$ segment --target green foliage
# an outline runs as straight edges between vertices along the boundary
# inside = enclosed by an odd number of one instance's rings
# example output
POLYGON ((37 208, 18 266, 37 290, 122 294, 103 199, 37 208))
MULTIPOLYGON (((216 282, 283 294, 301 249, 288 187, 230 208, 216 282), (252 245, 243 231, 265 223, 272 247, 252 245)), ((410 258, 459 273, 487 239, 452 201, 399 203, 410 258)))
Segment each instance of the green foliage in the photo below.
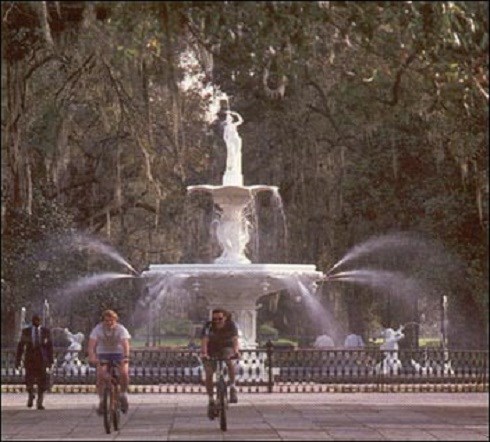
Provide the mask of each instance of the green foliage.
POLYGON ((18 310, 22 306, 40 307, 48 292, 65 277, 71 274, 75 269, 67 267, 57 269, 47 277, 41 277, 42 273, 46 271, 49 261, 58 250, 60 243, 49 241, 53 237, 64 235, 72 228, 72 218, 65 208, 56 201, 46 198, 43 192, 39 189, 35 189, 33 201, 33 213, 30 217, 27 213, 19 212, 8 214, 8 227, 2 236, 2 281, 8 288, 2 297, 2 310, 18 310))

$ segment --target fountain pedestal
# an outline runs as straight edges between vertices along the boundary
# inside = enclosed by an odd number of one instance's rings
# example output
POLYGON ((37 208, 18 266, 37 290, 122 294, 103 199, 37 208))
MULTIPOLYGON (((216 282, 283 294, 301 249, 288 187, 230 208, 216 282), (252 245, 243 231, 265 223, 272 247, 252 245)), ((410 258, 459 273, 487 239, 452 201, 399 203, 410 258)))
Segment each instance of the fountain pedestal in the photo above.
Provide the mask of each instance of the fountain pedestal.
POLYGON ((223 177, 223 185, 226 186, 243 186, 243 176, 241 173, 237 173, 226 171, 223 177))
POLYGON ((277 186, 256 185, 252 186, 239 186, 235 185, 231 186, 224 185, 220 186, 210 185, 195 185, 188 187, 188 193, 203 192, 208 193, 212 196, 214 204, 218 207, 218 211, 220 215, 217 222, 216 235, 219 243, 222 249, 222 254, 213 261, 219 264, 247 264, 251 262, 249 258, 245 255, 245 249, 250 239, 249 230, 249 223, 244 213, 247 206, 252 203, 256 194, 263 191, 277 192, 277 186))

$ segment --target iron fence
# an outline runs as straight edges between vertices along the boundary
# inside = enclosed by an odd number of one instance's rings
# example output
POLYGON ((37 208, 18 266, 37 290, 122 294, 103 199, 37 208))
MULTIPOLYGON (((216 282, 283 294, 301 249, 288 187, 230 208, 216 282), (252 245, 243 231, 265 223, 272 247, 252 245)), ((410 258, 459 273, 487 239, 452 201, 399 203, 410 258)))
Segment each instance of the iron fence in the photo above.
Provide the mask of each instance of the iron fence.
MULTIPOLYGON (((241 360, 236 361, 236 382, 241 391, 295 392, 326 391, 488 391, 488 351, 451 350, 435 348, 389 351, 382 351, 378 347, 357 349, 276 349, 271 345, 253 350, 243 350, 241 360)), ((142 392, 204 392, 203 367, 198 352, 187 350, 149 349, 139 350, 131 350, 130 359, 131 391, 142 392)), ((96 369, 87 363, 86 354, 59 349, 55 353, 55 362, 49 373, 53 391, 63 390, 86 391, 94 391, 96 369)), ((1 349, 1 381, 3 390, 16 391, 23 388, 24 369, 15 369, 15 349, 1 349)))

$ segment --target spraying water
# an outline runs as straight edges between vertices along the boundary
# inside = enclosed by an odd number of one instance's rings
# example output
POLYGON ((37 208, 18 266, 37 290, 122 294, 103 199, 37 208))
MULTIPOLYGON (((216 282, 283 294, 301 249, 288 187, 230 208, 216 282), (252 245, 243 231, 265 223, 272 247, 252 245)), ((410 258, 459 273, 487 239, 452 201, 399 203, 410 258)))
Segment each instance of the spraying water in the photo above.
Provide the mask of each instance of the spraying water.
POLYGON ((135 275, 139 275, 139 273, 111 246, 102 242, 96 238, 87 234, 77 233, 74 236, 74 244, 82 249, 84 248, 107 256, 113 259, 121 264, 127 268, 135 275))
POLYGON ((51 261, 55 257, 59 257, 60 250, 73 254, 74 250, 80 252, 86 250, 106 256, 121 264, 133 274, 138 276, 138 273, 128 261, 126 260, 111 246, 102 242, 102 241, 90 234, 75 231, 61 235, 57 235, 50 238, 43 244, 43 248, 38 257, 41 260, 51 261))
POLYGON ((354 247, 327 272, 327 275, 330 275, 340 267, 351 261, 355 260, 363 255, 379 251, 383 249, 390 249, 390 251, 405 249, 409 246, 411 250, 420 249, 426 250, 428 246, 427 241, 417 238, 414 234, 407 232, 398 232, 396 233, 373 237, 362 243, 354 247))
POLYGON ((415 278, 405 275, 401 272, 390 271, 370 269, 360 269, 341 272, 333 275, 327 276, 326 280, 330 282, 341 281, 345 281, 369 286, 398 296, 403 298, 410 297, 425 290, 422 283, 415 278))
MULTIPOLYGON (((285 251, 287 254, 288 248, 288 232, 285 212, 283 202, 278 188, 274 188, 272 191, 272 197, 271 199, 274 211, 275 218, 274 221, 274 225, 278 226, 282 226, 284 232, 283 235, 283 242, 277 241, 280 250, 285 251), (276 219, 278 215, 279 219, 276 219)), ((289 260, 289 256, 285 256, 285 261, 289 260)))
POLYGON ((82 293, 104 283, 106 283, 116 279, 129 278, 136 278, 132 275, 110 272, 105 272, 107 273, 96 274, 84 277, 62 288, 58 291, 57 295, 65 297, 74 295, 80 293, 82 293))
POLYGON ((308 288, 306 284, 297 276, 293 275, 294 276, 285 276, 284 280, 290 293, 297 294, 303 302, 313 323, 323 331, 327 330, 334 336, 336 341, 339 340, 343 332, 342 328, 336 319, 321 303, 314 293, 316 291, 316 287, 308 288))
POLYGON ((140 301, 142 305, 148 304, 151 302, 155 302, 162 303, 165 298, 172 296, 182 291, 184 285, 189 277, 189 275, 184 273, 179 274, 172 274, 162 275, 158 278, 150 279, 149 280, 146 286, 147 290, 146 296, 140 301))

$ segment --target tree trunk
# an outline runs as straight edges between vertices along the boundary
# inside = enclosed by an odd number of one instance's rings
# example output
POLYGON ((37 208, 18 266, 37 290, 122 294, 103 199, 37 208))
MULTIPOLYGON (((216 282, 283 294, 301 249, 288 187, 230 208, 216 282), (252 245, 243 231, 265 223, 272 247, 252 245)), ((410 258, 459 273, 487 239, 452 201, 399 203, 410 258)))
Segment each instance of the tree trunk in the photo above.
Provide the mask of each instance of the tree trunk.
POLYGON ((6 156, 7 164, 5 168, 6 176, 2 175, 2 179, 8 200, 9 211, 6 211, 5 218, 6 223, 9 224, 9 213, 25 210, 29 212, 32 199, 30 196, 31 192, 31 186, 28 155, 22 143, 22 123, 24 111, 25 87, 24 73, 25 67, 23 61, 13 61, 11 62, 7 60, 6 76, 7 86, 7 107, 6 111, 7 119, 6 128, 3 137, 3 143, 7 152, 6 156))

